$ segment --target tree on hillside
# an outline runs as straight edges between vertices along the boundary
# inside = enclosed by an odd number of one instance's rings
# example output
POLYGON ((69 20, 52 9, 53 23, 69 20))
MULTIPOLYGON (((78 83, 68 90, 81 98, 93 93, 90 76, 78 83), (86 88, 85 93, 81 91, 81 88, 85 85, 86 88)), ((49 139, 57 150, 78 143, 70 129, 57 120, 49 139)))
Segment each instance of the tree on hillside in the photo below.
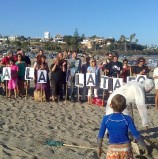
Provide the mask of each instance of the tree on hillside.
POLYGON ((135 33, 134 33, 130 35, 130 51, 132 49, 131 46, 132 42, 136 35, 135 33))
POLYGON ((81 42, 81 39, 78 32, 78 29, 76 28, 73 36, 70 42, 71 42, 71 44, 73 48, 74 49, 78 49, 79 51, 79 45, 80 47, 79 43, 81 42))
POLYGON ((124 47, 123 46, 125 52, 126 50, 127 52, 127 48, 126 43, 127 45, 126 37, 123 35, 121 35, 119 40, 120 42, 124 47))

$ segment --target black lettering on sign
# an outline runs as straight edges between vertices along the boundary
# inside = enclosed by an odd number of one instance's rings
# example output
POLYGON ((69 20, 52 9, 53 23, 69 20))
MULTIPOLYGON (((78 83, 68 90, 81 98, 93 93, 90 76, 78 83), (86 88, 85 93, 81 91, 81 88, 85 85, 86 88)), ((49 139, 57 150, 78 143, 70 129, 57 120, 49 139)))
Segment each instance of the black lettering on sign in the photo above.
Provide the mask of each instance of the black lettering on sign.
POLYGON ((138 82, 142 83, 146 78, 146 76, 138 76, 137 79, 138 82))
POLYGON ((78 86, 82 87, 84 85, 81 83, 79 83, 79 74, 76 74, 75 78, 76 86, 78 86))
POLYGON ((114 84, 113 90, 115 90, 120 87, 121 87, 121 84, 119 79, 116 79, 115 83, 114 84))
POLYGON ((26 68, 26 78, 27 80, 32 79, 34 78, 30 77, 30 68, 26 68))
POLYGON ((113 92, 113 78, 109 78, 108 83, 108 90, 109 92, 113 92))
POLYGON ((95 84, 92 74, 90 74, 88 78, 86 86, 87 85, 91 85, 89 84, 94 85, 95 85, 95 84))
POLYGON ((47 80, 43 71, 41 71, 39 77, 38 82, 44 81, 42 82, 46 83, 47 81, 47 80))
POLYGON ((11 74, 10 76, 8 68, 6 68, 4 73, 3 76, 5 79, 11 79, 11 74))

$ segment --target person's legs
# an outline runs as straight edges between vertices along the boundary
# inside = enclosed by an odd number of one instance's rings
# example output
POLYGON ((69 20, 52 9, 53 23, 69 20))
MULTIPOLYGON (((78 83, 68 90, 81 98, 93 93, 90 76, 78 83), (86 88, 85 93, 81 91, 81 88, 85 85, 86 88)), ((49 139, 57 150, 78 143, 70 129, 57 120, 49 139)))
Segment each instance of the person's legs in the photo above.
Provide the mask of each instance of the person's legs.
POLYGON ((71 80, 71 86, 70 87, 71 91, 71 95, 69 96, 71 96, 71 100, 74 101, 75 96, 76 92, 75 85, 75 78, 74 76, 71 80))
POLYGON ((155 100, 155 106, 158 111, 158 89, 156 89, 155 100))
POLYGON ((92 104, 92 88, 89 88, 88 91, 88 104, 92 104))
POLYGON ((10 99, 11 95, 12 85, 12 80, 9 80, 8 83, 8 96, 10 99))
POLYGON ((56 82, 51 80, 51 91, 52 97, 52 101, 55 101, 55 97, 57 96, 56 91, 57 87, 56 86, 56 82))
POLYGON ((87 90, 88 90, 86 86, 84 86, 82 90, 82 100, 85 101, 86 101, 87 90))
POLYGON ((18 77, 18 90, 19 96, 23 96, 24 90, 24 77, 18 77))
POLYGON ((15 78, 12 82, 12 84, 14 91, 14 96, 16 99, 17 95, 17 80, 15 78))
POLYGON ((94 88, 94 97, 98 97, 98 89, 96 88, 94 88))

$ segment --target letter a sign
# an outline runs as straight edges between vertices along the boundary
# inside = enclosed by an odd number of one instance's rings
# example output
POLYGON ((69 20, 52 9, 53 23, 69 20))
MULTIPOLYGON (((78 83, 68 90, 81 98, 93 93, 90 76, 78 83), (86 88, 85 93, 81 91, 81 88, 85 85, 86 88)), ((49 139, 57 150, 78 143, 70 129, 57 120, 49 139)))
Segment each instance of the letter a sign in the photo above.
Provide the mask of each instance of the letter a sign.
POLYGON ((10 80, 11 78, 11 68, 9 67, 3 67, 3 80, 10 80))
POLYGON ((95 86, 96 84, 95 77, 95 73, 86 73, 86 86, 95 86))
POLYGON ((37 83, 47 83, 47 71, 45 70, 38 70, 37 73, 37 83))

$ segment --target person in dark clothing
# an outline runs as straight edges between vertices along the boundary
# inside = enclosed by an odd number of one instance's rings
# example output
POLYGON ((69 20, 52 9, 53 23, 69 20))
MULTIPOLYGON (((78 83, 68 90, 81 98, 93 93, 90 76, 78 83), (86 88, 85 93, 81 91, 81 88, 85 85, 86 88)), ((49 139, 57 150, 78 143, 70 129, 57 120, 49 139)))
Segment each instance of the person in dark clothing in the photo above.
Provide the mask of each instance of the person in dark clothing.
POLYGON ((147 75, 147 77, 150 71, 149 67, 145 65, 145 59, 143 57, 139 57, 141 58, 138 58, 137 65, 133 67, 133 70, 132 71, 134 76, 139 75, 147 75))
POLYGON ((82 93, 82 98, 81 102, 83 102, 87 100, 86 97, 87 92, 88 90, 86 86, 86 77, 87 69, 90 65, 90 58, 88 55, 86 58, 86 63, 81 66, 81 73, 85 74, 84 75, 84 85, 82 93))
POLYGON ((131 75, 131 68, 128 64, 128 60, 126 59, 124 59, 123 62, 123 67, 122 74, 123 82, 127 83, 125 82, 127 82, 127 77, 131 75))
POLYGON ((46 70, 47 72, 47 83, 42 83, 42 88, 45 92, 47 102, 48 101, 50 100, 50 85, 49 74, 48 76, 49 72, 49 68, 47 63, 46 62, 46 56, 45 55, 41 55, 41 59, 38 63, 38 60, 35 68, 35 72, 36 86, 36 90, 41 90, 41 83, 37 83, 37 79, 38 75, 37 77, 38 70, 46 70))
POLYGON ((118 61, 119 55, 116 53, 114 53, 113 56, 113 58, 111 62, 109 63, 108 64, 104 71, 106 75, 107 73, 109 77, 119 78, 121 76, 123 67, 122 68, 122 63, 118 61))
POLYGON ((59 100, 63 101, 61 100, 63 100, 63 95, 66 95, 66 76, 67 64, 67 59, 65 59, 62 52, 59 52, 57 55, 58 61, 59 59, 59 64, 61 67, 62 68, 63 63, 65 63, 66 61, 65 70, 66 71, 62 71, 62 72, 61 75, 62 73, 61 78, 61 83, 60 96, 59 100))
POLYGON ((66 62, 63 63, 62 66, 59 64, 59 59, 57 58, 55 58, 53 62, 53 63, 50 68, 51 72, 51 85, 52 97, 52 101, 58 101, 58 96, 59 98, 62 82, 62 72, 65 72, 65 68, 66 62))
POLYGON ((21 49, 17 49, 17 55, 20 54, 22 55, 22 62, 23 60, 26 64, 26 67, 30 67, 31 65, 31 61, 29 57, 25 55, 25 52, 21 49))

